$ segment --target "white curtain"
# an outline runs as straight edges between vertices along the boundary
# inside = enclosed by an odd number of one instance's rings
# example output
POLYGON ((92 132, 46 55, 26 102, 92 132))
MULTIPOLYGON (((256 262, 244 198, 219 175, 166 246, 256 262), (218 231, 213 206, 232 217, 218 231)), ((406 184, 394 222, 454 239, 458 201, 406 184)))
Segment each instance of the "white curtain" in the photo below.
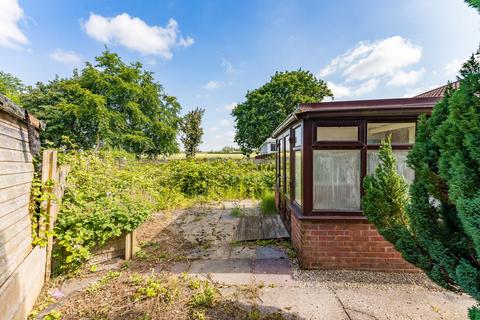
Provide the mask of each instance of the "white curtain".
POLYGON ((295 200, 300 206, 302 203, 301 195, 302 189, 302 154, 300 150, 296 150, 298 151, 294 151, 295 163, 295 200))
POLYGON ((314 209, 354 210, 360 210, 360 150, 314 150, 314 209))
MULTIPOLYGON (((406 161, 409 150, 393 150, 394 155, 397 161, 397 172, 404 177, 409 184, 413 183, 414 177, 414 171, 408 167, 406 161)), ((367 150, 367 174, 372 174, 379 163, 378 150, 367 150)))

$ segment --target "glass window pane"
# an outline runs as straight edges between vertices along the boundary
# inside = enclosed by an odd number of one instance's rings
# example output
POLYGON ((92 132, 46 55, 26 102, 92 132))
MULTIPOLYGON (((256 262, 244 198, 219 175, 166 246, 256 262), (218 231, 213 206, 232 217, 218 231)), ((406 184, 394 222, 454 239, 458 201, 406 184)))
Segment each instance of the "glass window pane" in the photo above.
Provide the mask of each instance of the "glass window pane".
POLYGON ((356 210, 360 209, 360 150, 314 150, 313 154, 314 158, 314 209, 356 210))
POLYGON ((302 144, 302 127, 300 126, 296 128, 295 128, 294 132, 295 140, 295 147, 301 146, 302 144))
POLYGON ((290 148, 289 135, 288 135, 286 136, 285 137, 285 153, 286 157, 285 168, 286 179, 285 181, 286 193, 289 197, 291 200, 291 196, 290 177, 290 164, 291 166, 290 159, 290 148))
POLYGON ((301 194, 302 192, 302 154, 300 150, 298 150, 294 152, 295 170, 295 184, 294 189, 295 187, 295 193, 294 198, 297 203, 301 206, 302 202, 301 194))
POLYGON ((285 145, 284 147, 284 140, 282 139, 280 139, 279 161, 279 166, 280 184, 280 190, 283 190, 284 182, 284 178, 283 169, 284 165, 283 161, 285 145))
POLYGON ((354 126, 346 127, 348 126, 339 126, 337 127, 317 127, 317 141, 358 141, 358 127, 354 126))
MULTIPOLYGON (((413 183, 414 177, 414 171, 408 167, 406 161, 409 150, 392 150, 395 156, 397 161, 397 172, 404 177, 409 184, 413 183)), ((378 150, 367 150, 367 174, 372 174, 377 166, 379 161, 378 150)))
POLYGON ((367 140, 369 144, 380 144, 388 135, 392 135, 392 144, 413 144, 415 141, 415 123, 368 123, 367 128, 367 140))

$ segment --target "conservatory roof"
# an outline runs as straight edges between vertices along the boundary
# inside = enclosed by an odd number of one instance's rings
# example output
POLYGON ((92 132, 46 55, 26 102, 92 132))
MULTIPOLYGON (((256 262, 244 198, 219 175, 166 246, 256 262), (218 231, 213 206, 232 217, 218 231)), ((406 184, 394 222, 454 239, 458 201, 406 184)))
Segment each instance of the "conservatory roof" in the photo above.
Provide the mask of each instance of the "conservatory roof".
MULTIPOLYGON (((399 115, 406 115, 424 113, 429 113, 433 107, 445 94, 448 84, 409 98, 378 99, 364 100, 338 101, 300 104, 297 109, 284 120, 272 133, 272 137, 276 137, 289 126, 301 118, 306 118, 312 116, 350 116, 363 115, 374 116, 379 113, 389 113, 399 115)), ((459 85, 459 80, 450 84, 454 89, 458 89, 459 85)))

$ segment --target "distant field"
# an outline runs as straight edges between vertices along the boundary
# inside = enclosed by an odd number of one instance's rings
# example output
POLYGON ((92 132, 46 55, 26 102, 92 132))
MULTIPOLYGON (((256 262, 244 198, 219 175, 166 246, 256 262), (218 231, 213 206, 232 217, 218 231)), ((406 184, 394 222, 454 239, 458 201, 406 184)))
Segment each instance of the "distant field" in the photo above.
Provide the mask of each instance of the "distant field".
MULTIPOLYGON (((242 154, 235 154, 215 153, 205 153, 201 152, 196 154, 195 158, 202 159, 222 158, 235 159, 242 159, 246 157, 242 154)), ((167 158, 171 160, 180 159, 184 159, 185 157, 185 153, 177 153, 167 158)))

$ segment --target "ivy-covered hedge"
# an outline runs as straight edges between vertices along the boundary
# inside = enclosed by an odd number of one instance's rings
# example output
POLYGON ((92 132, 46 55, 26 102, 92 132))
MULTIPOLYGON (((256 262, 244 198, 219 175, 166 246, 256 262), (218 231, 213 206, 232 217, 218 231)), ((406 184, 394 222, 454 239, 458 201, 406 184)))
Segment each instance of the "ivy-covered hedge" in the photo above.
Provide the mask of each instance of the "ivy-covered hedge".
POLYGON ((153 212, 166 209, 187 207, 197 202, 227 199, 258 198, 273 188, 274 178, 274 167, 272 163, 258 164, 248 160, 178 160, 163 162, 136 160, 134 156, 121 152, 110 151, 97 154, 90 152, 79 152, 62 156, 62 162, 70 166, 62 208, 55 227, 56 244, 55 257, 57 261, 57 273, 73 270, 89 258, 94 247, 103 245, 109 239, 120 236, 124 232, 132 231, 148 218, 153 212))

